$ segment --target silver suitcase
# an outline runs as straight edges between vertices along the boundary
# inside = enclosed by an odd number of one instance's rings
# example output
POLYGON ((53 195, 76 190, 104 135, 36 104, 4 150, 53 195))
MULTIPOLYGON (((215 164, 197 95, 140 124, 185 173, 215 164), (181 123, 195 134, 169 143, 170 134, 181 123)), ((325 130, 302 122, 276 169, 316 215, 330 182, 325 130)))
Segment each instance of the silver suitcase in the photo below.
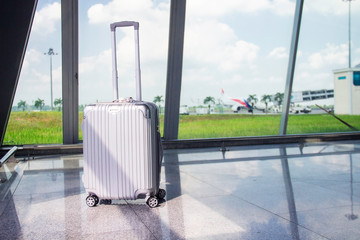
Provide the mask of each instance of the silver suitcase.
POLYGON ((159 188, 162 151, 159 128, 159 118, 157 106, 153 103, 141 101, 141 89, 138 30, 139 26, 138 22, 126 22, 111 23, 113 58, 113 75, 114 101, 88 105, 84 110, 84 118, 82 123, 83 139, 84 166, 83 181, 85 189, 88 194, 86 201, 87 205, 91 207, 96 206, 101 199, 106 203, 110 204, 112 199, 119 199, 134 200, 140 198, 144 198, 150 207, 156 207, 161 199, 165 197, 165 190, 159 188), (116 54, 116 36, 115 31, 117 27, 128 27, 133 26, 135 31, 136 77, 136 100, 130 98, 118 99, 118 84, 116 54))

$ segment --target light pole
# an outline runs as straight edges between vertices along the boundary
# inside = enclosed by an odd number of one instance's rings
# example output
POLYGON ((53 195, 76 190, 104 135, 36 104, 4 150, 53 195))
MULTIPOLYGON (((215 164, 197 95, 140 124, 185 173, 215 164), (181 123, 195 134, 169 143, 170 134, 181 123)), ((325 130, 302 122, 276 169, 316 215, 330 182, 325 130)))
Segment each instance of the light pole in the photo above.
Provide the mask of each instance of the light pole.
POLYGON ((349 154, 350 158, 350 192, 351 208, 351 213, 349 214, 345 214, 345 217, 349 220, 354 220, 358 219, 358 215, 354 214, 354 210, 353 197, 353 168, 352 155, 351 153, 349 154))
POLYGON ((348 63, 349 61, 349 66, 347 67, 351 68, 351 2, 355 0, 343 0, 341 1, 348 2, 349 2, 349 8, 348 25, 348 46, 349 52, 348 56, 349 58, 348 63))
POLYGON ((51 99, 51 110, 53 110, 53 94, 52 79, 52 55, 56 55, 59 53, 54 53, 53 48, 49 48, 48 52, 43 54, 45 55, 49 55, 50 57, 50 83, 51 99))

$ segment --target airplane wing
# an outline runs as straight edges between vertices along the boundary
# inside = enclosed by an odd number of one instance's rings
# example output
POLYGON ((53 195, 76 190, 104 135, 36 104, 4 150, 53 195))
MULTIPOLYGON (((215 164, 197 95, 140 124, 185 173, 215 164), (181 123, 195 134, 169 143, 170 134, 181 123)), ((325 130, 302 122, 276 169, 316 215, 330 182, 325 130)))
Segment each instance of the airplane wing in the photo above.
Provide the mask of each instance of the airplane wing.
POLYGON ((229 105, 235 105, 246 108, 250 109, 252 108, 251 104, 248 103, 245 99, 239 98, 232 98, 228 96, 225 95, 224 89, 221 89, 221 94, 222 98, 224 98, 231 101, 226 101, 224 102, 228 102, 229 105), (231 104, 232 103, 234 104, 231 104))

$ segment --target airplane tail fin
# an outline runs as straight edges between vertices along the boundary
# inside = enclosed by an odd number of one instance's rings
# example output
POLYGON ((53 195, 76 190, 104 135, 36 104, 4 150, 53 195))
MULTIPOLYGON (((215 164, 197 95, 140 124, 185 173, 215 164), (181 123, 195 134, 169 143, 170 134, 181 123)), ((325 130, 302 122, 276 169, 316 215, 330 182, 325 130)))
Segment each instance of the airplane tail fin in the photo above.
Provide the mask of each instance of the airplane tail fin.
POLYGON ((247 108, 251 109, 254 107, 246 100, 244 100, 245 103, 247 108))

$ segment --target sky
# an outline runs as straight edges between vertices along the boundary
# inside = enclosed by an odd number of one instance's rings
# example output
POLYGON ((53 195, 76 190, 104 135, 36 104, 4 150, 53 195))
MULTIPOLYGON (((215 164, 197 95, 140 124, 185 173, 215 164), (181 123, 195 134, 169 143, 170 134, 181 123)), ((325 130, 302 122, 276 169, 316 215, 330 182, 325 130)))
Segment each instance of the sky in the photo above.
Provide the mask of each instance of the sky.
MULTIPOLYGON (((246 98, 250 95, 256 94, 258 98, 265 94, 271 95, 280 92, 284 92, 295 8, 295 0, 224 0, 220 2, 215 0, 187 0, 186 13, 181 104, 190 106, 202 104, 205 97, 211 96, 219 100, 222 88, 228 96, 246 98)), ((140 25, 140 53, 143 100, 152 101, 156 95, 165 97, 169 26, 170 0, 136 0, 132 1, 118 0, 79 0, 79 103, 84 105, 99 101, 112 101, 112 79, 110 23, 127 20, 138 21, 140 25)), ((348 3, 341 0, 305 0, 294 78, 293 91, 329 89, 334 88, 333 70, 348 67, 348 3)), ((60 1, 46 0, 39 0, 14 102, 14 106, 22 99, 32 106, 37 98, 43 99, 46 105, 50 105, 50 57, 46 54, 51 47, 57 55, 52 56, 53 99, 61 98, 61 40, 60 1)), ((121 97, 135 96, 134 39, 132 27, 117 30, 117 47, 119 78, 119 92, 121 97)), ((351 25, 352 67, 360 63, 360 1, 352 1, 351 6, 351 25)))

